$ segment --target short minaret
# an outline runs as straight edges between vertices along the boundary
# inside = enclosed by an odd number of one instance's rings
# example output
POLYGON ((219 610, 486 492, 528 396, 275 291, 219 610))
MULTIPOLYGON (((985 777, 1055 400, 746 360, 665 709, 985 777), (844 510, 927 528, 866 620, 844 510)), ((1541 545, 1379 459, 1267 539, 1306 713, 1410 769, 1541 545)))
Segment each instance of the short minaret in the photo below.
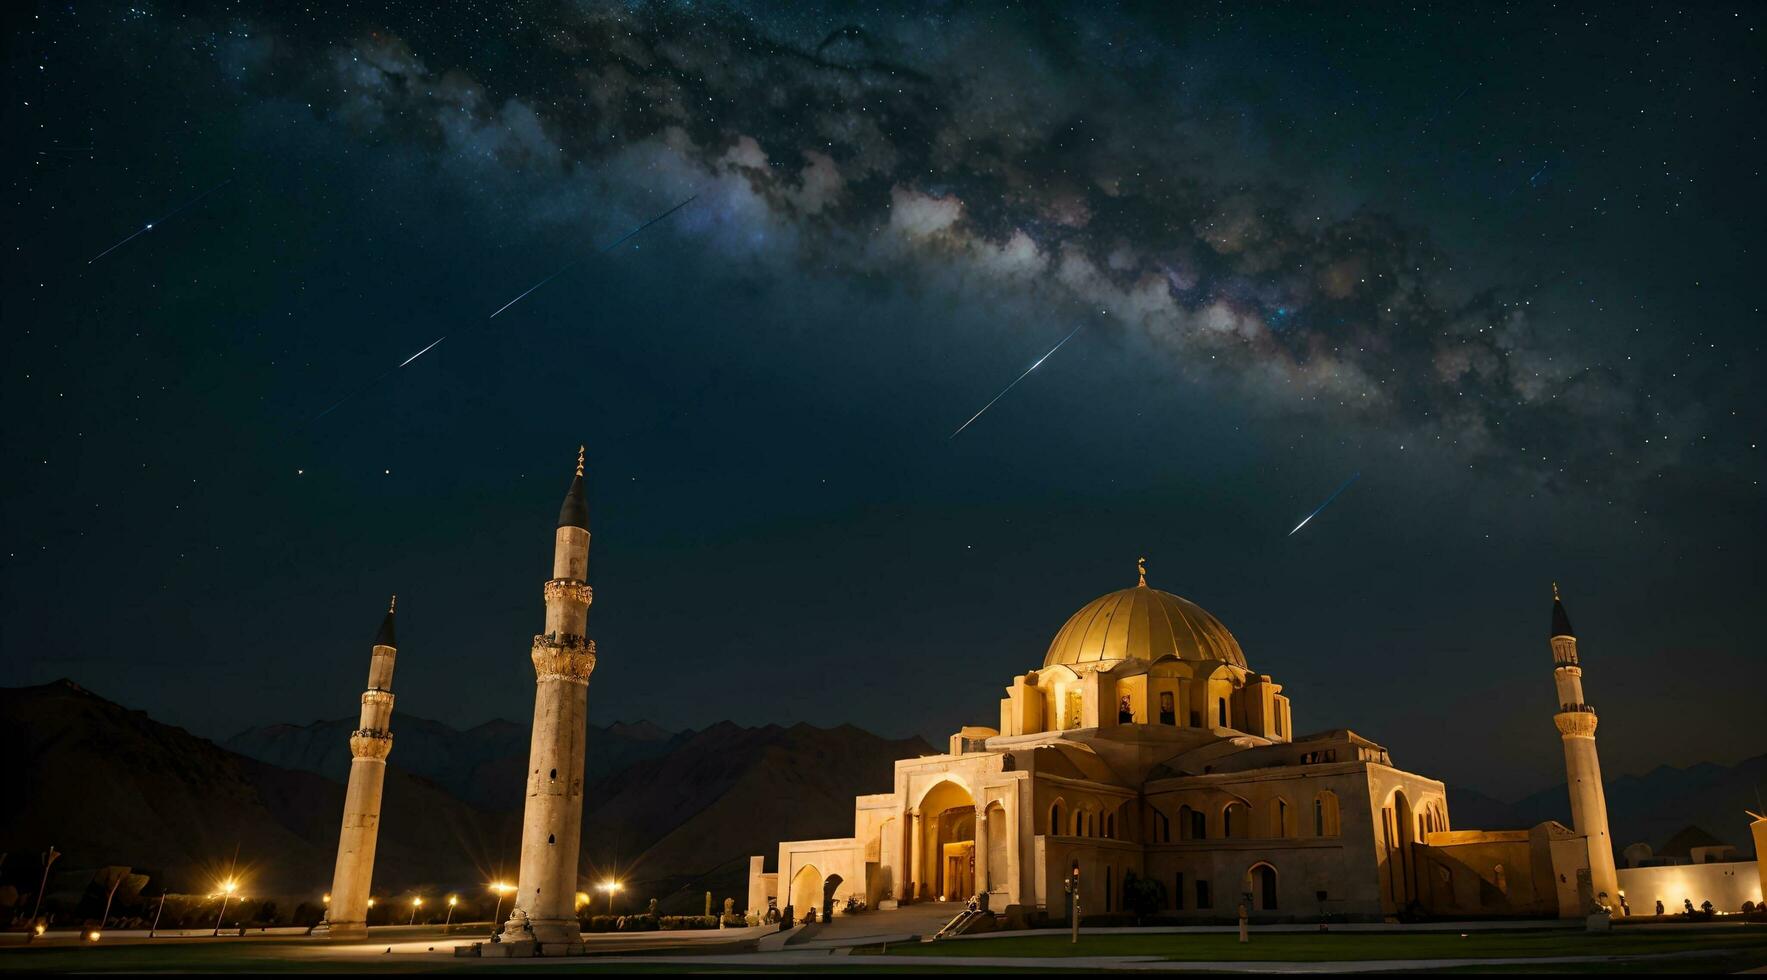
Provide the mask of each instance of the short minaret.
POLYGON ((1595 739, 1597 717, 1593 708, 1584 701, 1576 638, 1554 582, 1552 621, 1550 643, 1554 659, 1554 673, 1559 705, 1554 721, 1561 734, 1566 760, 1568 788, 1574 829, 1587 838, 1591 881, 1595 899, 1603 905, 1615 906, 1619 893, 1614 855, 1595 739))
POLYGON ((396 655, 395 618, 396 600, 394 596, 373 643, 367 688, 362 695, 358 729, 351 734, 352 763, 346 795, 325 934, 336 939, 359 939, 367 937, 366 914, 370 898, 386 764, 392 741, 390 722, 394 699, 391 687, 396 655))
POLYGON ((542 953, 571 951, 563 947, 582 942, 575 908, 583 801, 583 783, 588 679, 596 663, 595 644, 586 637, 587 611, 592 598, 585 574, 590 538, 583 480, 583 450, 580 446, 576 474, 561 508, 556 531, 552 578, 545 583, 546 631, 533 639, 531 654, 537 681, 517 895, 504 935, 504 942, 537 942, 542 953))

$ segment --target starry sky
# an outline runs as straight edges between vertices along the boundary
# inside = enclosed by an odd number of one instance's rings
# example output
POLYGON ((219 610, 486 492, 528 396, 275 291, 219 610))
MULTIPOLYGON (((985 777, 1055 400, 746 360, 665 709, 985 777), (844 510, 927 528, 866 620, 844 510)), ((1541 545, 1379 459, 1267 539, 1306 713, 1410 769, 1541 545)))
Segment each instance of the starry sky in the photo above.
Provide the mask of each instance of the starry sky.
POLYGON ((1001 687, 1033 667, 1068 614, 1149 566, 1149 582, 1211 609, 1292 698, 1299 731, 1349 727, 1388 746, 1399 766, 1503 796, 1563 779, 1546 633, 1555 578, 1577 627, 1609 774, 1761 753, 1763 603, 1762 8, 1757 5, 1156 5, 404 3, 370 7, 133 3, 12 4, 5 13, 4 514, 0 683, 65 677, 203 735, 352 714, 387 593, 400 594, 400 709, 463 726, 531 711, 528 639, 540 626, 554 515, 583 442, 591 492, 595 720, 841 724, 941 741, 960 724, 996 724, 1001 687), (957 437, 957 426, 1070 334, 1070 340, 957 437), (612 250, 620 236, 691 196, 691 204, 612 250), (1297 534, 1289 530, 1356 473, 1361 477, 1297 534))

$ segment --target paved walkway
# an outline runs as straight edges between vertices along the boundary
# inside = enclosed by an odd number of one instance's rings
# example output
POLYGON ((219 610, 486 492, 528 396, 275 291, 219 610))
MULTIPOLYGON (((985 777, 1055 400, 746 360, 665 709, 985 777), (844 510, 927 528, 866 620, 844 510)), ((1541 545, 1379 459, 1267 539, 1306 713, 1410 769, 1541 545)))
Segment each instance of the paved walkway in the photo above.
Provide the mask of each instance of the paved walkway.
MULTIPOLYGON (((1709 956, 1706 950, 1615 956, 1586 956, 1337 961, 1178 961, 1152 957, 976 957, 844 955, 838 950, 803 952, 757 953, 737 955, 596 957, 595 966, 640 966, 666 963, 701 967, 724 966, 751 968, 787 967, 844 969, 867 968, 922 968, 965 972, 980 968, 1007 970, 1205 972, 1265 974, 1408 972, 1466 967, 1532 966, 1666 961, 1709 956)), ((542 960, 515 960, 507 963, 538 963, 542 960)))

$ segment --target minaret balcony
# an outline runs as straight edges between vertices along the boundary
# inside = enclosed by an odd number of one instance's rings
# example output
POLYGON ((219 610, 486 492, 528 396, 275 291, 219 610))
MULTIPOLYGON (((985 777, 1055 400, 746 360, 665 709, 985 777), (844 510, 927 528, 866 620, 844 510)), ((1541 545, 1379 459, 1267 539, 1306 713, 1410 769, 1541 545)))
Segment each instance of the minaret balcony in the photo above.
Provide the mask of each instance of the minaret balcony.
POLYGON ((538 680, 560 679, 582 684, 586 683, 596 664, 595 642, 575 634, 555 634, 535 635, 531 656, 538 680))
POLYGON ((1594 709, 1587 705, 1564 706, 1564 710, 1554 716, 1556 727, 1565 738, 1574 737, 1593 738, 1598 722, 1594 709))
POLYGON ((361 729, 352 733, 350 741, 353 759, 374 759, 385 760, 389 755, 392 742, 392 733, 383 730, 361 729))
POLYGON ((366 690, 362 695, 361 702, 364 706, 371 704, 393 705, 394 701, 394 696, 392 692, 382 689, 375 688, 366 690))
POLYGON ((562 600, 579 604, 586 607, 592 603, 592 588, 584 582, 571 579, 554 579, 545 583, 543 592, 545 601, 562 600))

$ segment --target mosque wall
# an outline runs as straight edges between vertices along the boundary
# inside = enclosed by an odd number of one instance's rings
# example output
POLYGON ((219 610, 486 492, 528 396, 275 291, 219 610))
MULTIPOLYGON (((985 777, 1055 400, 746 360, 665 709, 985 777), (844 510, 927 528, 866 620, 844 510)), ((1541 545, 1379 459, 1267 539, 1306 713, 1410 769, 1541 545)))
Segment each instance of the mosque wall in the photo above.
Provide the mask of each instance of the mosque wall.
POLYGON ((1618 869, 1619 889, 1635 914, 1653 914, 1656 902, 1661 901, 1666 912, 1672 914, 1685 910, 1684 902, 1690 901, 1696 909, 1709 900, 1716 910, 1728 913, 1739 912, 1746 901, 1759 905, 1763 900, 1762 874, 1757 861, 1734 861, 1618 869))

